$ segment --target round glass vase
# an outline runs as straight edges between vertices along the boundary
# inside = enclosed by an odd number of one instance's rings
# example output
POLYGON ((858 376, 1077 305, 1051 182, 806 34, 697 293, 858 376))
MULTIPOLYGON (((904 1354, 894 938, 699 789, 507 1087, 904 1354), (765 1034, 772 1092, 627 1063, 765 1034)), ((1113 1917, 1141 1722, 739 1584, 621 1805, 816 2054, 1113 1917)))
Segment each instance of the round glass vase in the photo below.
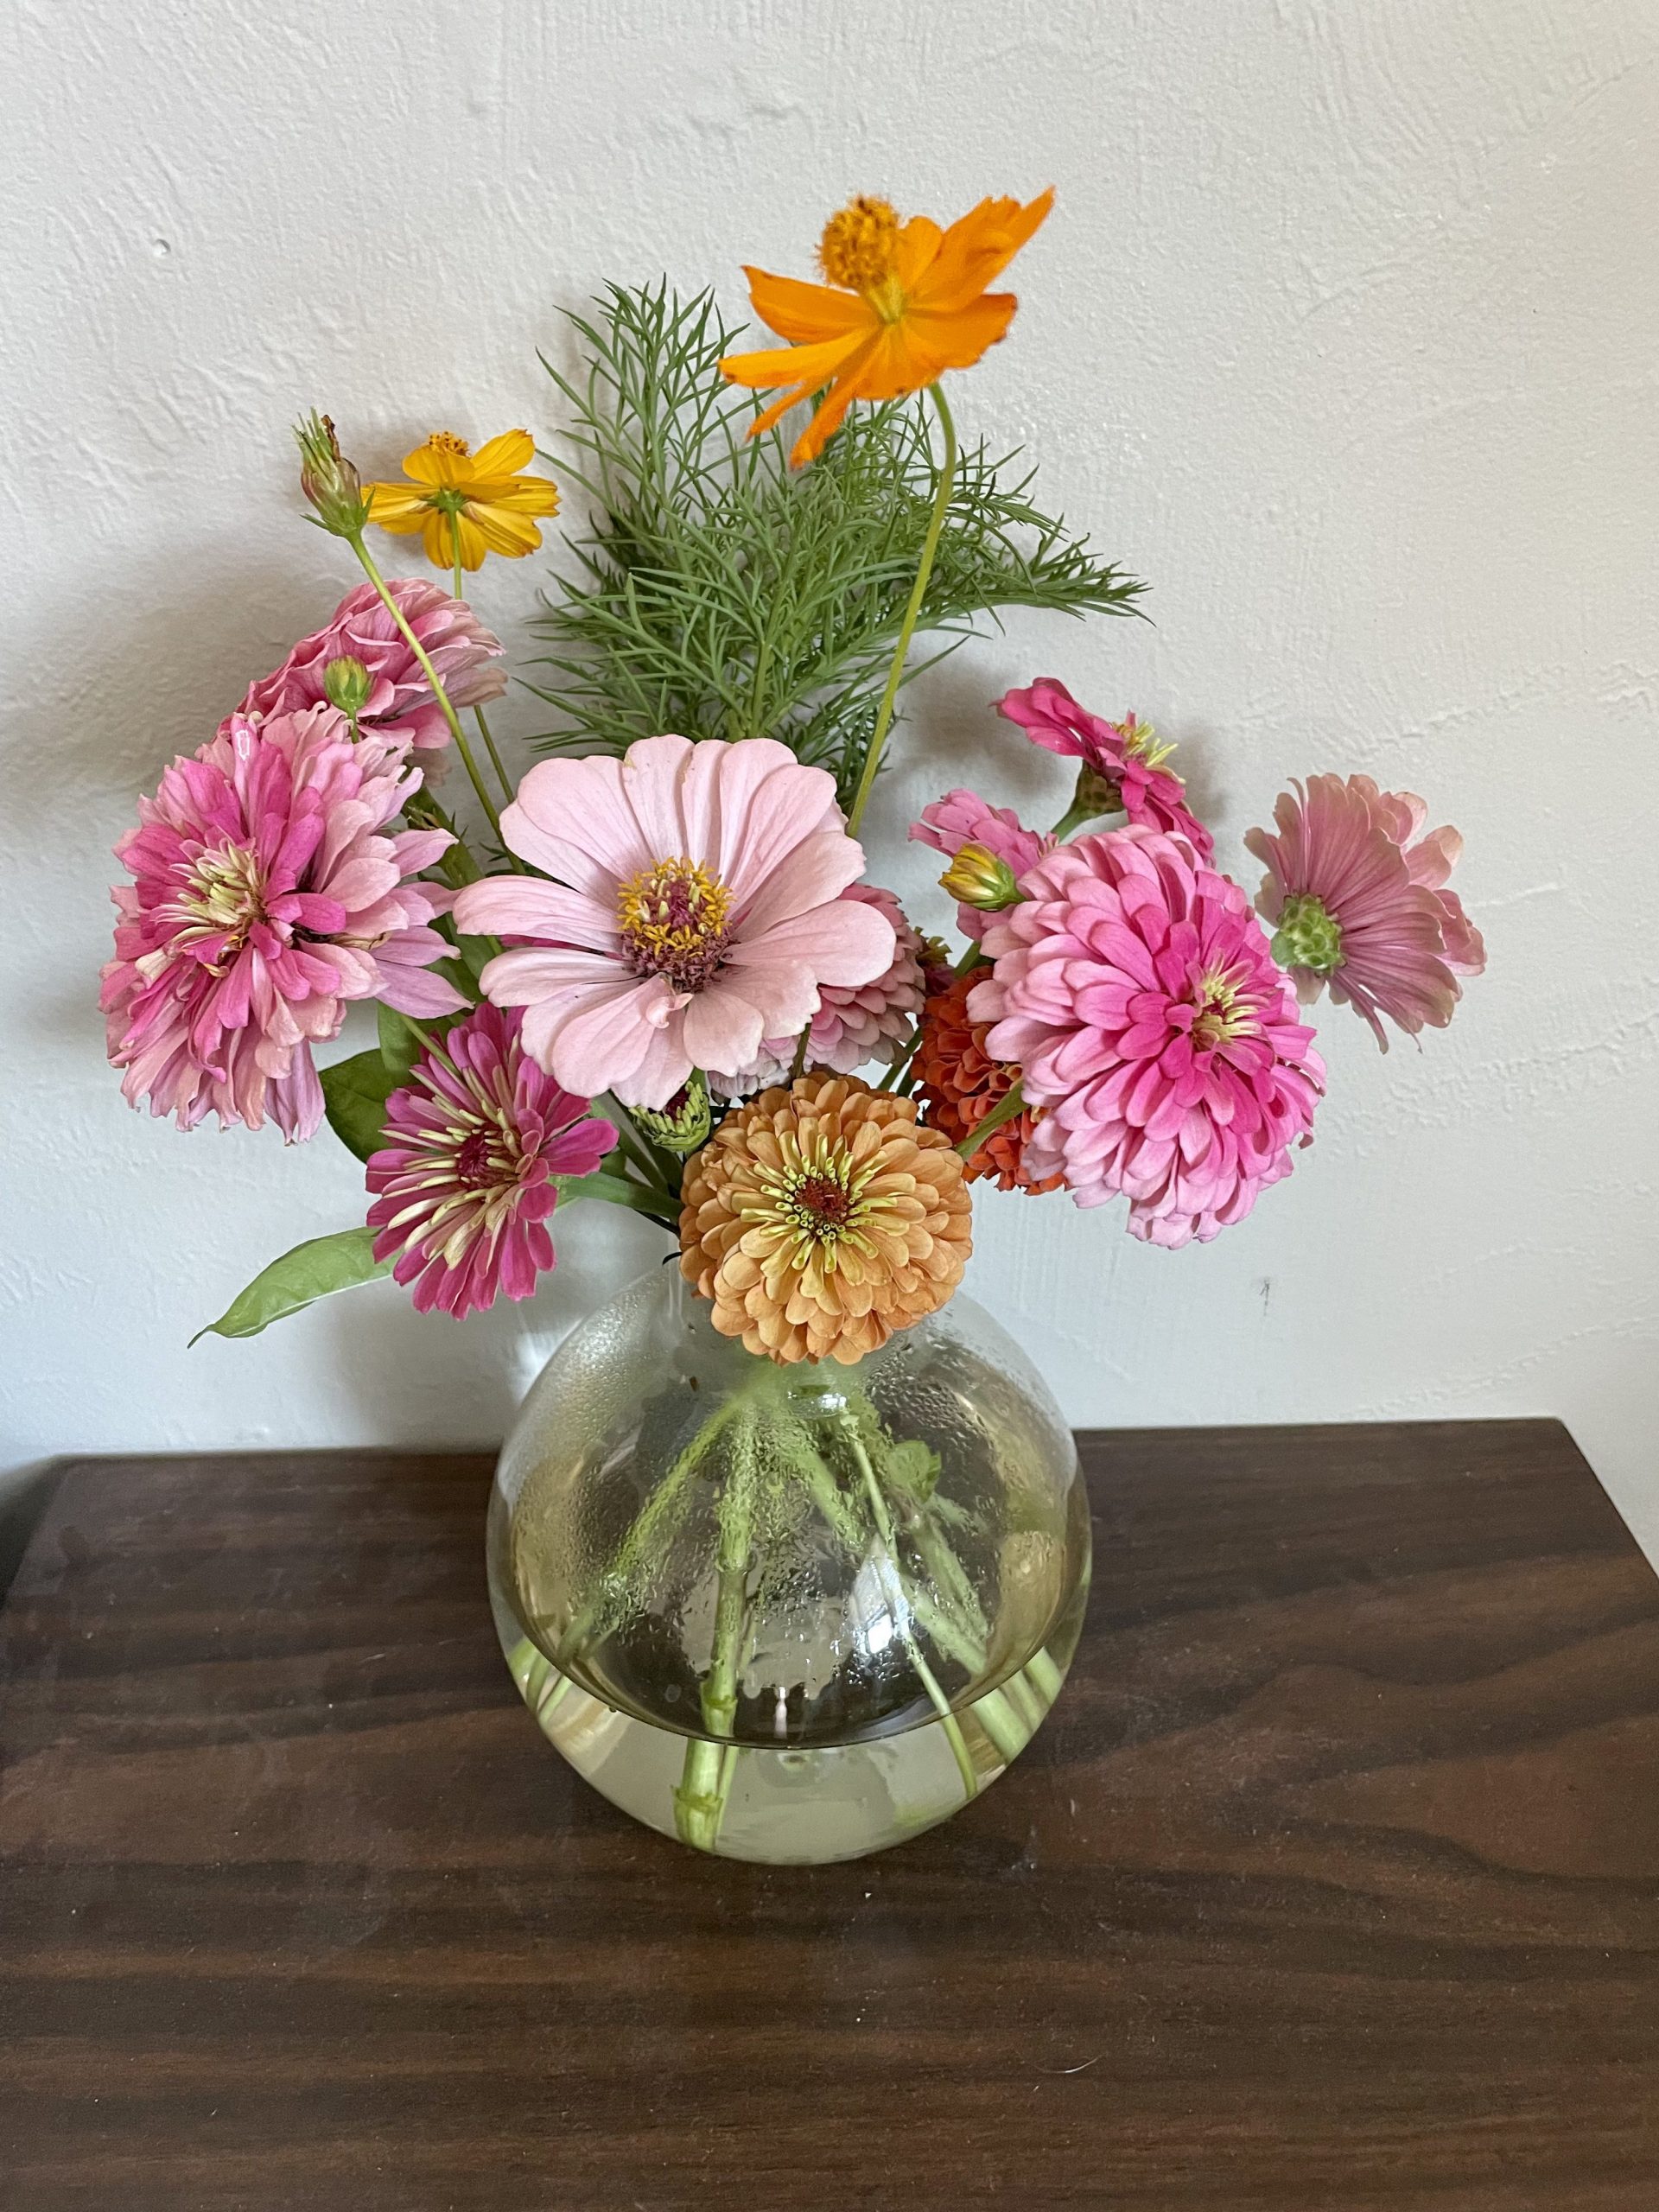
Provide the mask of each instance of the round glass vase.
POLYGON ((706 1306, 669 1265, 638 1280, 564 1340, 533 1387, 499 1461, 489 1516, 488 1573, 497 1627, 516 1683, 548 1738, 592 1786, 639 1821, 708 1853, 781 1864, 859 1857, 919 1834, 979 1795, 1024 1749, 1059 1692, 1081 1630, 1091 1558, 1088 1506, 1071 1433, 1038 1374, 993 1319, 963 1295, 855 1364, 775 1365, 715 1332, 706 1306))

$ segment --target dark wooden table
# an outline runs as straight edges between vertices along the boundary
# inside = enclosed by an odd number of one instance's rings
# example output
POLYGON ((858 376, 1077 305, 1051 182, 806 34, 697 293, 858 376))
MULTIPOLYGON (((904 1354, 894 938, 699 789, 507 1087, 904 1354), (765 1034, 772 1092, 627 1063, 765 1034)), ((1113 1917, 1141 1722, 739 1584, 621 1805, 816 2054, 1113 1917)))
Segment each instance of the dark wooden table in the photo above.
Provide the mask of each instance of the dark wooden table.
POLYGON ((1659 2204, 1659 1586, 1561 1427, 1524 1422, 1096 1435, 1086 1441, 1098 1544, 1092 1617, 1067 1695, 1026 1758, 962 1817, 884 1858, 808 1872, 709 1862, 624 1821, 545 1747, 508 1683, 486 1611, 481 1553, 484 1459, 347 1453, 74 1462, 62 1470, 1 1612, 0 1935, 0 2200, 10 2212, 957 2212, 957 2207, 1275 2209, 1275 2212, 1649 2212, 1659 2204))

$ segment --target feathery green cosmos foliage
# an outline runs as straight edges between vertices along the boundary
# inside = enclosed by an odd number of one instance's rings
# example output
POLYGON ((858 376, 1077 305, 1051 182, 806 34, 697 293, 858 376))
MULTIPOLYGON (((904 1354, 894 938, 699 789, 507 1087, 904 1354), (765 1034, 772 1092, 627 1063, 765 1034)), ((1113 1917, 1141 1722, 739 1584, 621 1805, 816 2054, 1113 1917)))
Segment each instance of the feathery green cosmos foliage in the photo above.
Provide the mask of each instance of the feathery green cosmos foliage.
MULTIPOLYGON (((684 302, 664 283, 647 289, 609 288, 592 319, 570 316, 588 356, 585 380, 571 382, 544 361, 571 417, 552 464, 591 504, 588 531, 566 539, 580 567, 535 624, 548 680, 532 688, 562 711, 565 726, 537 741, 544 749, 621 750, 635 740, 671 729, 693 738, 774 735, 836 775, 843 804, 855 784, 927 529, 935 474, 922 399, 855 410, 816 462, 791 473, 784 431, 746 438, 760 402, 721 379, 717 364, 741 334, 722 321, 709 292, 684 302)), ((992 460, 983 443, 964 448, 919 626, 944 641, 912 661, 907 681, 964 640, 978 616, 1018 605, 1082 614, 1134 613, 1141 589, 1033 502, 1031 472, 1002 480, 1017 455, 992 460)))

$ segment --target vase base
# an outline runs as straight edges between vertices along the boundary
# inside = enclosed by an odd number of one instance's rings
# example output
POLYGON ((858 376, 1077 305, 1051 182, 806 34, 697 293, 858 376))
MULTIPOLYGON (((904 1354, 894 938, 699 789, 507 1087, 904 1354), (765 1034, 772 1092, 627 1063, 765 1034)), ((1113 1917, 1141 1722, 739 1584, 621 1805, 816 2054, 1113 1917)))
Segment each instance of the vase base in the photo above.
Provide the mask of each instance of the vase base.
POLYGON ((771 1864, 820 1864, 861 1857, 905 1841, 950 1816, 995 1780, 1036 1733, 1059 1690, 1077 1643, 1076 1624, 1071 1624, 1002 1686, 949 1717, 848 1745, 777 1748, 721 1744, 657 1727, 609 1704, 558 1672, 527 1637, 505 1647, 520 1694, 551 1745, 600 1794, 641 1823, 714 1855, 771 1864))

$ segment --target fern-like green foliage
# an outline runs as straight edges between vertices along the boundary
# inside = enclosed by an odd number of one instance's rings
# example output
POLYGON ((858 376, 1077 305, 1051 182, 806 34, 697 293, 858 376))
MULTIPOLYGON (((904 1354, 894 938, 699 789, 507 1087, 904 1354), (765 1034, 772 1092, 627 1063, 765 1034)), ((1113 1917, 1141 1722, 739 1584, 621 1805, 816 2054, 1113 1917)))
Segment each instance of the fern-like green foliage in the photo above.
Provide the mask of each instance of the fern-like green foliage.
MULTIPOLYGON (((927 419, 920 400, 855 410, 816 463, 791 472, 781 432, 747 437, 760 402, 720 378, 717 364, 741 334, 723 323, 709 294, 684 302, 664 283, 607 291, 593 318, 571 316, 588 355, 585 379, 573 383, 544 361, 570 416, 555 471, 586 494, 591 511, 587 533, 566 538, 579 566, 534 623, 545 680, 531 687, 559 710, 563 726, 537 741, 543 749, 620 750, 638 738, 671 729, 692 737, 773 735, 836 774, 844 802, 857 778, 925 534, 935 480, 927 419)), ((1015 605, 1073 613, 1132 613, 1142 586, 1102 560, 1033 500, 1031 473, 1008 477, 1015 455, 993 461, 983 444, 964 448, 920 623, 932 646, 912 656, 906 681, 963 641, 978 618, 1015 605)))

